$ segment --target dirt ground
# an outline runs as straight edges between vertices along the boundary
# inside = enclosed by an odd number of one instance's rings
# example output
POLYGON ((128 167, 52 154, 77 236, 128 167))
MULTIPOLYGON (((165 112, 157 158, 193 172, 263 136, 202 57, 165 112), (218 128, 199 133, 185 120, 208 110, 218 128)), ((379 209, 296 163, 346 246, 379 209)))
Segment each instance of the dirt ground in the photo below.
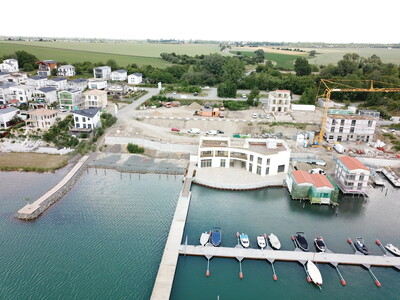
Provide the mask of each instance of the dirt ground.
POLYGON ((61 155, 56 155, 33 153, 0 153, 0 169, 8 170, 9 169, 18 169, 20 168, 26 170, 32 169, 34 171, 43 169, 43 171, 50 170, 54 170, 59 168, 65 166, 68 160, 68 157, 61 155))

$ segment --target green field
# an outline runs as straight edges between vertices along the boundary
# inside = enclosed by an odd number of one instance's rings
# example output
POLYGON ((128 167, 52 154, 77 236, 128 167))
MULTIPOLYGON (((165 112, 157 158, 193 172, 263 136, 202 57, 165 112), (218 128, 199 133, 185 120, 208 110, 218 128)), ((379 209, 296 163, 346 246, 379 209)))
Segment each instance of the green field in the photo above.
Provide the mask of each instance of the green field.
MULTIPOLYGON (((273 53, 265 52, 265 59, 266 59, 275 63, 278 68, 281 67, 287 69, 294 69, 294 62, 297 58, 304 57, 304 56, 297 55, 293 55, 277 53, 273 53)), ((238 50, 238 51, 230 51, 231 54, 235 54, 239 51, 241 52, 241 55, 248 56, 255 56, 255 52, 246 51, 242 51, 238 50)))
POLYGON ((400 49, 376 48, 312 48, 314 49, 306 48, 301 49, 308 51, 312 50, 316 50, 319 54, 314 58, 309 59, 309 63, 320 65, 335 64, 347 53, 356 53, 363 57, 369 57, 375 54, 380 57, 383 63, 389 63, 400 64, 400 49))
POLYGON ((0 55, 10 54, 16 51, 23 50, 33 54, 40 59, 52 59, 58 61, 65 61, 71 64, 78 62, 88 61, 95 62, 105 62, 109 59, 114 59, 119 65, 124 66, 133 63, 140 65, 152 65, 155 67, 165 67, 171 64, 160 59, 160 53, 165 52, 169 53, 174 52, 178 54, 198 55, 219 52, 219 47, 216 45, 190 44, 153 44, 145 43, 141 44, 137 43, 100 43, 78 42, 18 42, 14 41, 10 42, 5 41, 0 43, 0 55))

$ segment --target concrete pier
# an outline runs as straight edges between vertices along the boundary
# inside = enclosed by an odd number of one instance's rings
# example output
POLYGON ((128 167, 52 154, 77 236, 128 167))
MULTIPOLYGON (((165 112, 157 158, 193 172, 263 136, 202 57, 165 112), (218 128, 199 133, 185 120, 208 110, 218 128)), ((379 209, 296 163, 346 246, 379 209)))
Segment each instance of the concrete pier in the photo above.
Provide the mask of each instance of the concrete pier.
POLYGON ((71 170, 59 183, 46 193, 34 202, 25 206, 19 210, 15 217, 19 219, 26 220, 31 220, 36 218, 48 208, 53 203, 58 200, 55 194, 61 190, 76 174, 87 160, 90 156, 83 156, 78 162, 71 170))
POLYGON ((222 257, 231 258, 242 257, 250 259, 269 260, 292 261, 296 262, 309 260, 320 263, 341 264, 369 266, 394 267, 400 270, 400 257, 388 256, 363 255, 320 252, 306 252, 299 250, 294 251, 249 249, 225 247, 208 247, 188 245, 181 245, 180 250, 180 254, 185 255, 205 256, 209 255, 217 257, 222 257))
POLYGON ((177 204, 164 251, 152 293, 151 298, 153 300, 169 299, 172 288, 176 267, 178 262, 179 253, 188 211, 190 202, 191 194, 190 189, 192 181, 193 173, 195 166, 195 162, 190 162, 189 168, 184 180, 184 182, 177 204))

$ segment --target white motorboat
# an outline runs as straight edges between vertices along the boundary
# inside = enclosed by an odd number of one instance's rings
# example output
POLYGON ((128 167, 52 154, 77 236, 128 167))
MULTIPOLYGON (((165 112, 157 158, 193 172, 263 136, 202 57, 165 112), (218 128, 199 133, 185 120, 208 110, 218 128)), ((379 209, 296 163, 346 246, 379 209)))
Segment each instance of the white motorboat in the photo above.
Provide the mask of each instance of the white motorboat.
POLYGON ((391 244, 387 244, 386 246, 385 244, 385 248, 393 254, 397 256, 400 256, 400 249, 395 246, 391 244))
POLYGON ((308 274, 313 282, 318 286, 321 286, 323 283, 322 276, 319 270, 315 264, 312 261, 308 260, 306 265, 308 274))
POLYGON ((264 236, 262 235, 258 235, 257 238, 257 243, 260 248, 263 249, 266 247, 266 243, 265 234, 264 236))
POLYGON ((245 248, 248 248, 250 245, 249 239, 247 234, 242 233, 241 235, 240 233, 240 241, 241 245, 245 248))
POLYGON ((210 233, 209 232, 205 232, 201 234, 200 240, 200 244, 203 246, 205 246, 209 241, 210 237, 210 233))
POLYGON ((272 248, 278 250, 281 248, 281 244, 277 236, 272 233, 268 236, 268 238, 269 242, 272 248))

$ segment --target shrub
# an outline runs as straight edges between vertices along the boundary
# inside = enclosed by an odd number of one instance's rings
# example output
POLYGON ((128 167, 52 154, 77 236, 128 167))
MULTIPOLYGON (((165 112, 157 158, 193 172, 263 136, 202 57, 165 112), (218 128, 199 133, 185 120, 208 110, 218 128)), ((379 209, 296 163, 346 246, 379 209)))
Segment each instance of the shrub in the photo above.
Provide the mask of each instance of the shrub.
POLYGON ((129 143, 127 147, 127 151, 128 149, 129 153, 133 153, 142 154, 144 153, 144 148, 140 147, 139 146, 135 144, 129 143))

